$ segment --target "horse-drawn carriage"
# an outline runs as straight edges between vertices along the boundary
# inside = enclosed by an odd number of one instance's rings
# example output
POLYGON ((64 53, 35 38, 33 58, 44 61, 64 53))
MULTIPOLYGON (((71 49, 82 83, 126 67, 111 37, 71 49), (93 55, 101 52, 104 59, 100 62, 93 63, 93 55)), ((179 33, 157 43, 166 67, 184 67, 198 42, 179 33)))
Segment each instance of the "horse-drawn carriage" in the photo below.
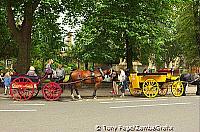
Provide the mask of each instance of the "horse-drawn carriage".
POLYGON ((132 95, 136 95, 144 93, 143 94, 147 97, 152 98, 157 96, 158 94, 162 95, 166 95, 168 91, 169 88, 171 88, 171 91, 173 95, 177 97, 182 95, 184 91, 184 88, 182 82, 180 81, 180 77, 179 75, 175 75, 168 69, 162 69, 157 72, 159 73, 138 73, 132 74, 129 76, 130 84, 129 88, 132 95))
POLYGON ((95 86, 93 94, 94 98, 96 98, 96 92, 100 84, 103 80, 103 76, 110 73, 110 69, 106 69, 104 70, 97 70, 93 71, 85 70, 87 71, 81 70, 76 70, 71 73, 68 82, 59 82, 58 78, 53 79, 49 79, 52 81, 46 81, 46 79, 48 75, 46 75, 43 77, 34 76, 20 75, 16 76, 12 76, 11 81, 10 89, 10 93, 11 97, 15 100, 28 100, 32 98, 33 97, 37 96, 37 95, 41 89, 42 93, 42 94, 46 100, 53 101, 58 100, 63 92, 63 87, 62 89, 61 85, 65 85, 67 87, 71 89, 71 96, 74 100, 73 90, 75 90, 77 95, 80 100, 81 98, 81 97, 77 89, 81 87, 81 83, 91 83, 95 84, 95 86))

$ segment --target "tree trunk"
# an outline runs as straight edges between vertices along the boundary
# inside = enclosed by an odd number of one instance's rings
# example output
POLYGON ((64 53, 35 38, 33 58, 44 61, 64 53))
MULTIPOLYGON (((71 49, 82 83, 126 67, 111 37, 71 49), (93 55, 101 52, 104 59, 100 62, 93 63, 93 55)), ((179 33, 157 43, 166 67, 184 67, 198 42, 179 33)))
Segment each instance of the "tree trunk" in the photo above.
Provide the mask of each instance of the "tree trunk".
POLYGON ((85 70, 88 70, 89 69, 89 65, 88 62, 85 62, 85 70))
POLYGON ((30 58, 31 42, 31 30, 32 28, 31 27, 27 28, 26 28, 24 32, 23 32, 21 37, 20 38, 19 43, 18 41, 19 49, 17 61, 17 66, 16 68, 17 72, 22 73, 26 73, 30 65, 30 58))
POLYGON ((80 60, 78 58, 77 61, 78 69, 80 69, 80 60))
POLYGON ((131 71, 129 72, 133 72, 133 64, 132 63, 133 59, 133 55, 132 46, 129 41, 128 35, 125 33, 125 38, 126 50, 126 54, 127 68, 131 71))
POLYGON ((16 23, 13 9, 12 8, 12 1, 7 1, 7 8, 8 26, 10 31, 12 35, 13 39, 17 44, 19 49, 18 54, 16 68, 17 72, 22 74, 27 72, 28 68, 30 65, 30 59, 31 41, 31 36, 33 21, 33 14, 37 7, 40 1, 41 0, 37 0, 33 1, 26 1, 25 3, 21 3, 23 6, 24 4, 24 14, 23 16, 24 18, 21 25, 20 26, 19 22, 17 26, 16 23))

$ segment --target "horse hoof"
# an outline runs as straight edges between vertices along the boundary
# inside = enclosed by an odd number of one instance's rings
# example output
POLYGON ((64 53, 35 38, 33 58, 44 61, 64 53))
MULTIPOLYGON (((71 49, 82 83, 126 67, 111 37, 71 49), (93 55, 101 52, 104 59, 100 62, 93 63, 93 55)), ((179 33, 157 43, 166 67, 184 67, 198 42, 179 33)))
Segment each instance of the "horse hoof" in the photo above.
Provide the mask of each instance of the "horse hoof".
POLYGON ((78 95, 78 100, 82 100, 82 99, 80 95, 78 95))
POLYGON ((94 97, 93 98, 93 99, 97 99, 97 96, 96 96, 94 97))
POLYGON ((70 98, 73 100, 71 101, 75 101, 77 99, 74 98, 70 98))

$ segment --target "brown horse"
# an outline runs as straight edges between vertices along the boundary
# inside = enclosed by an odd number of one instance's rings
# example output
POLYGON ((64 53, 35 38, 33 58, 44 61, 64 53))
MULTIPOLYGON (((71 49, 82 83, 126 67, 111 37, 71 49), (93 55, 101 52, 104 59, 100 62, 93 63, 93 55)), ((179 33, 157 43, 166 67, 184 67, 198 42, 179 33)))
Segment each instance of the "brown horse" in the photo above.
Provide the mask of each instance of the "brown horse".
POLYGON ((93 71, 87 70, 76 70, 71 72, 69 81, 74 84, 71 88, 71 95, 72 99, 74 99, 73 90, 75 89, 77 95, 80 100, 81 98, 81 97, 78 91, 79 88, 81 88, 81 83, 88 84, 95 84, 93 95, 94 99, 96 99, 97 98, 96 93, 96 92, 104 78, 105 75, 109 75, 111 72, 110 73, 110 68, 108 69, 103 70, 100 68, 98 69, 93 71))

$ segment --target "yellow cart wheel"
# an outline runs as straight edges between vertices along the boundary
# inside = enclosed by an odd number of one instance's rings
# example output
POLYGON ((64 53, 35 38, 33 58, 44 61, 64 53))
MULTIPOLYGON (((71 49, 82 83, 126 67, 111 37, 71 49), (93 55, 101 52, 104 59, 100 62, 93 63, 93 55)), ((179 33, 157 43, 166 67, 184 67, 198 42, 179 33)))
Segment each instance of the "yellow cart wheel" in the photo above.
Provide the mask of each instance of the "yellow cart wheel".
POLYGON ((184 89, 183 85, 181 81, 174 81, 171 87, 171 91, 172 93, 175 97, 179 97, 183 94, 184 90, 184 89))
POLYGON ((159 86, 156 80, 154 79, 148 79, 144 81, 143 86, 143 92, 145 96, 151 98, 156 97, 159 91, 159 86))

